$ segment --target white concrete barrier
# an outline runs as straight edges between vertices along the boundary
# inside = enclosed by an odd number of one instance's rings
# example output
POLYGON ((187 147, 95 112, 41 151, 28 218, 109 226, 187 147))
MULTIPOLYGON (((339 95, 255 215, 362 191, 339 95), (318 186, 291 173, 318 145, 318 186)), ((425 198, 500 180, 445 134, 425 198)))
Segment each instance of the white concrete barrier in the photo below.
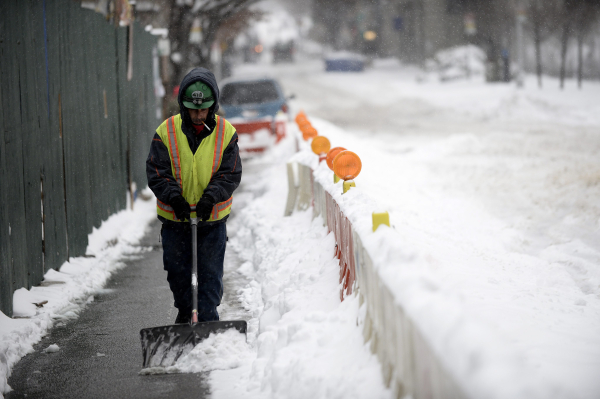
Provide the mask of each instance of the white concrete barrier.
MULTIPOLYGON (((309 206, 313 205, 313 217, 321 216, 324 224, 336 236, 336 255, 340 262, 341 301, 347 295, 359 295, 361 304, 366 303, 367 309, 363 327, 364 342, 369 342, 371 350, 376 354, 382 366, 383 377, 387 385, 392 388, 397 398, 403 398, 409 395, 415 399, 460 399, 466 396, 441 363, 438 357, 422 334, 401 306, 395 302, 390 289, 380 277, 377 271, 379 266, 373 263, 373 258, 364 247, 360 235, 353 229, 351 221, 342 213, 332 194, 313 178, 313 173, 309 162, 300 162, 292 166, 288 164, 289 192, 288 205, 296 202, 296 210, 306 210, 309 206), (298 182, 292 182, 293 174, 289 172, 295 168, 298 172, 298 182)), ((310 159, 309 155, 303 159, 310 159)))

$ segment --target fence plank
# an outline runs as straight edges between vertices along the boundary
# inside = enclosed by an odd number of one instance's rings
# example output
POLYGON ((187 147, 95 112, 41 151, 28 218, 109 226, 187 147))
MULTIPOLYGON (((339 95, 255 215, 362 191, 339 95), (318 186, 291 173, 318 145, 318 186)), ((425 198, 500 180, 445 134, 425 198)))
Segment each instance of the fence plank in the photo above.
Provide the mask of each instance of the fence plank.
MULTIPOLYGON (((0 311, 12 317, 12 275, 9 229, 8 206, 0 206, 0 311)), ((7 204, 7 183, 11 177, 7 168, 5 144, 5 132, 6 128, 4 114, 4 110, 9 108, 2 103, 4 98, 3 91, 3 84, 8 78, 8 71, 3 64, 8 60, 9 53, 8 48, 9 44, 7 36, 5 19, 0 19, 0 181, 4 182, 0 194, 0 203, 7 204)), ((9 6, 7 2, 0 2, 0 15, 7 15, 9 6)))
POLYGON ((60 136, 59 109, 58 98, 60 91, 60 41, 66 40, 60 36, 59 22, 61 17, 60 2, 46 0, 46 9, 47 41, 48 50, 50 113, 48 128, 45 133, 47 155, 44 166, 44 175, 45 255, 45 271, 52 269, 57 269, 68 259, 67 250, 66 214, 64 199, 64 180, 62 162, 62 144, 60 136))
POLYGON ((39 82, 41 73, 45 68, 42 45, 40 38, 43 38, 43 26, 41 22, 42 8, 42 2, 33 0, 19 1, 19 12, 25 16, 21 28, 24 51, 18 53, 19 71, 20 101, 20 126, 22 134, 23 162, 23 176, 25 207, 25 232, 26 240, 24 244, 26 256, 27 289, 41 281, 43 275, 42 229, 41 216, 41 194, 42 146, 41 125, 47 114, 46 101, 46 89, 39 82))
POLYGON ((71 38, 63 47, 62 63, 65 67, 62 83, 61 98, 62 102, 63 140, 65 155, 65 170, 67 221, 69 235, 69 256, 74 257, 84 255, 87 247, 87 237, 93 225, 93 218, 91 212, 90 174, 89 149, 89 141, 93 132, 89 123, 87 100, 88 88, 85 74, 87 61, 82 53, 84 45, 83 37, 85 33, 84 26, 78 7, 74 3, 67 6, 65 11, 68 17, 63 26, 63 36, 71 38))
POLYGON ((10 264, 13 290, 28 285, 26 269, 22 266, 26 264, 27 258, 26 249, 24 187, 23 173, 22 142, 23 133, 21 127, 20 104, 19 67, 18 58, 19 54, 25 51, 21 30, 24 19, 17 0, 6 1, 7 13, 11 18, 6 18, 6 26, 8 50, 1 69, 6 72, 6 80, 2 81, 3 87, 4 103, 8 108, 4 108, 5 136, 5 149, 7 169, 10 173, 3 187, 6 191, 6 204, 8 211, 8 225, 11 254, 10 264))

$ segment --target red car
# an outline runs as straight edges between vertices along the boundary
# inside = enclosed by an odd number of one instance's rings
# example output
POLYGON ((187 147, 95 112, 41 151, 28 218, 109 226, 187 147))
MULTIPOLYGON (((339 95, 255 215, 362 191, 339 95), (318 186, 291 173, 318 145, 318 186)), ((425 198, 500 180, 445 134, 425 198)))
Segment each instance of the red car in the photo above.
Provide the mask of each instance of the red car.
POLYGON ((239 139, 239 147, 242 152, 261 152, 280 141, 286 134, 286 124, 289 119, 287 101, 294 96, 286 98, 278 82, 271 78, 256 78, 254 79, 228 79, 220 84, 221 92, 219 103, 221 109, 227 119, 236 129, 239 139))

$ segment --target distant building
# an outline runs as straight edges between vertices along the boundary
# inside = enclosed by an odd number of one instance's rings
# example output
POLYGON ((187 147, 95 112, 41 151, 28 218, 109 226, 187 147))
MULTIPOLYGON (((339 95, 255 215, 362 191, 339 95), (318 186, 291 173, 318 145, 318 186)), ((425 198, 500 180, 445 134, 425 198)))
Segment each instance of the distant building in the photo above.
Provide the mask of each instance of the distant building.
POLYGON ((462 44, 473 43, 482 46, 492 56, 497 57, 501 50, 509 45, 511 28, 514 21, 513 0, 314 0, 312 8, 318 39, 330 44, 337 50, 351 50, 382 57, 395 56, 406 62, 419 63, 441 49, 462 44))

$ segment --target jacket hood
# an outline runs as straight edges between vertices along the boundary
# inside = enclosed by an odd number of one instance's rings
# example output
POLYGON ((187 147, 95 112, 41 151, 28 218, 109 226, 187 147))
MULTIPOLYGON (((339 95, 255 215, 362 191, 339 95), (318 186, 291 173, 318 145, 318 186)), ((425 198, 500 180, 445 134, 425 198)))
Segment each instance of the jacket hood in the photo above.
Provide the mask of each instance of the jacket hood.
POLYGON ((192 126, 191 119, 182 101, 183 95, 188 86, 195 82, 199 81, 209 86, 213 93, 216 102, 209 108, 209 112, 207 117, 206 124, 212 129, 214 128, 213 123, 214 125, 215 114, 219 108, 219 100, 220 94, 214 74, 209 69, 198 67, 191 70, 182 80, 179 89, 178 98, 178 102, 183 122, 188 126, 192 126))

